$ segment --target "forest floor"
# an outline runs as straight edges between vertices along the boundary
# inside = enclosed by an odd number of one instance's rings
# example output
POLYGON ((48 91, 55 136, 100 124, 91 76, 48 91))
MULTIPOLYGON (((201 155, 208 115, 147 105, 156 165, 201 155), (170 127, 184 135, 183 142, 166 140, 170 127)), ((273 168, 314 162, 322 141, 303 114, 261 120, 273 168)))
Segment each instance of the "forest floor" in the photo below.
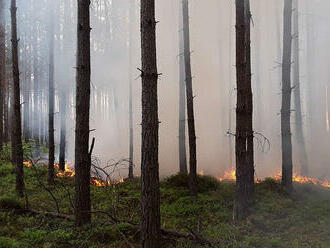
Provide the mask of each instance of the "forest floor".
MULTIPOLYGON (((268 179, 256 185, 256 202, 253 212, 246 220, 238 224, 232 222, 232 213, 235 187, 234 183, 221 183, 210 177, 204 176, 199 176, 199 193, 197 201, 190 196, 187 186, 188 178, 183 175, 176 175, 165 179, 160 183, 162 227, 188 233, 190 229, 198 232, 202 236, 213 242, 211 247, 232 248, 330 248, 330 190, 311 185, 295 185, 295 193, 289 197, 275 180, 268 179)), ((138 227, 140 212, 140 185, 138 180, 128 181, 114 186, 104 187, 92 186, 91 191, 93 214, 92 225, 76 229, 72 221, 42 214, 28 214, 23 211, 27 204, 30 209, 42 212, 59 212, 68 215, 73 215, 72 200, 74 196, 73 178, 57 178, 55 185, 50 187, 46 185, 47 169, 42 167, 25 168, 26 191, 27 199, 18 199, 14 192, 15 178, 12 165, 8 163, 1 163, 0 168, 0 248, 57 248, 114 247, 118 248, 127 247, 139 247, 139 236, 138 227)), ((165 247, 207 247, 186 239, 167 240, 165 247)))

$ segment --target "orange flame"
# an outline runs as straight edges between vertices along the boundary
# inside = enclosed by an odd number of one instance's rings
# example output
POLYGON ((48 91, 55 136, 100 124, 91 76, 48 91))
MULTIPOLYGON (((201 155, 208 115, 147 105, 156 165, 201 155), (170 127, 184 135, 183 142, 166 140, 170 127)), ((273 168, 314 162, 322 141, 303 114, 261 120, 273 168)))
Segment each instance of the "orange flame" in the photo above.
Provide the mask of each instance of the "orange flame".
POLYGON ((202 170, 198 172, 198 175, 203 176, 205 175, 204 170, 202 170))
POLYGON ((23 164, 24 166, 30 168, 28 167, 32 167, 32 162, 30 161, 24 161, 23 164))
POLYGON ((236 181, 236 171, 233 167, 230 171, 225 171, 224 175, 223 177, 219 177, 218 180, 221 181, 226 181, 224 180, 232 181, 236 181))

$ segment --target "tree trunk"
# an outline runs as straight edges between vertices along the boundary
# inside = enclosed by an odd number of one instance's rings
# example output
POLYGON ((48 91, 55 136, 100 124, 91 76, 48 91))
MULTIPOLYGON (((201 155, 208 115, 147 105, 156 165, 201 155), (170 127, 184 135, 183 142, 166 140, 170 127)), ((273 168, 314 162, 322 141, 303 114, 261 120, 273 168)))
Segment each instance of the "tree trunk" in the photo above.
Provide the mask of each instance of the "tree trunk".
POLYGON ((130 0, 130 22, 129 43, 129 173, 128 177, 131 179, 135 178, 134 177, 133 168, 134 164, 133 159, 134 150, 134 146, 133 142, 134 142, 133 121, 133 88, 132 90, 133 84, 133 76, 132 72, 133 64, 133 43, 134 45, 133 38, 133 26, 135 22, 135 0, 130 0))
POLYGON ((291 129, 290 123, 291 121, 291 90, 292 92, 291 83, 291 62, 292 40, 292 0, 285 0, 284 6, 283 39, 283 46, 282 69, 282 98, 281 121, 281 126, 282 148, 282 183, 286 190, 291 191, 292 189, 292 172, 293 168, 292 161, 292 152, 291 129))
POLYGON ((35 155, 39 156, 40 139, 39 126, 39 117, 41 114, 41 107, 39 103, 39 100, 41 92, 39 81, 39 76, 40 78, 39 72, 40 72, 39 68, 38 57, 38 48, 37 33, 34 34, 33 55, 33 76, 34 74, 33 83, 33 100, 34 104, 33 115, 33 138, 36 144, 36 148, 37 154, 35 155))
POLYGON ((90 79, 91 75, 90 54, 90 0, 78 0, 78 13, 77 36, 77 63, 76 86, 76 117, 75 140, 75 180, 76 202, 75 214, 76 218, 76 225, 80 226, 91 222, 91 210, 90 189, 91 163, 89 151, 89 134, 90 98, 90 79))
POLYGON ((179 20, 180 25, 179 38, 179 165, 180 173, 188 174, 186 151, 186 104, 185 71, 184 47, 183 32, 181 32, 183 26, 183 19, 182 12, 180 9, 179 20))
POLYGON ((22 138, 21 125, 21 115, 20 92, 19 65, 18 64, 18 49, 17 26, 17 21, 16 12, 17 14, 16 0, 11 0, 11 36, 12 46, 13 80, 13 117, 12 140, 12 146, 13 160, 16 170, 16 190, 19 196, 22 197, 24 196, 24 183, 23 160, 23 156, 22 143, 21 136, 22 138))
POLYGON ((301 175, 308 176, 308 164, 306 148, 303 130, 302 112, 300 84, 300 64, 299 57, 300 59, 299 53, 300 51, 299 31, 299 7, 298 0, 294 0, 294 8, 295 12, 293 20, 294 23, 293 28, 294 28, 293 33, 295 37, 293 43, 294 48, 293 51, 293 59, 294 63, 293 66, 294 70, 293 75, 294 86, 295 114, 295 124, 296 138, 298 154, 300 164, 301 168, 301 175))
POLYGON ((50 5, 50 10, 49 43, 49 77, 48 81, 49 85, 48 108, 48 123, 49 149, 49 153, 48 160, 49 158, 48 171, 48 184, 53 184, 54 182, 54 169, 55 155, 54 132, 54 15, 53 13, 54 9, 53 0, 51 0, 52 2, 50 5))
POLYGON ((189 159, 190 171, 189 175, 190 179, 190 192, 192 196, 197 196, 197 169, 196 146, 196 134, 195 130, 194 109, 194 100, 192 84, 191 66, 190 53, 190 40, 189 17, 189 7, 188 0, 182 0, 183 26, 184 51, 185 69, 186 92, 187 102, 188 127, 189 145, 189 159))
POLYGON ((142 85, 142 141, 141 154, 142 158, 141 163, 142 207, 141 228, 141 239, 143 248, 156 248, 160 247, 160 240, 161 236, 160 225, 160 210, 159 175, 159 163, 158 159, 159 137, 158 100, 157 96, 158 84, 158 78, 156 52, 156 32, 155 9, 155 0, 141 0, 141 37, 142 85))
POLYGON ((250 22, 251 16, 250 11, 249 0, 236 0, 236 64, 237 86, 236 128, 235 144, 236 148, 236 199, 234 213, 235 220, 240 220, 246 216, 250 205, 253 201, 254 189, 254 174, 253 141, 252 112, 253 113, 251 81, 251 63, 250 40, 250 22))
POLYGON ((0 151, 2 151, 2 149, 4 141, 4 131, 3 127, 4 119, 4 105, 6 78, 6 58, 5 37, 5 25, 6 27, 5 18, 5 2, 4 0, 0 0, 0 151))
POLYGON ((67 94, 64 89, 61 94, 60 108, 61 120, 60 142, 59 164, 59 169, 63 171, 65 170, 65 162, 66 142, 66 112, 67 98, 67 94))

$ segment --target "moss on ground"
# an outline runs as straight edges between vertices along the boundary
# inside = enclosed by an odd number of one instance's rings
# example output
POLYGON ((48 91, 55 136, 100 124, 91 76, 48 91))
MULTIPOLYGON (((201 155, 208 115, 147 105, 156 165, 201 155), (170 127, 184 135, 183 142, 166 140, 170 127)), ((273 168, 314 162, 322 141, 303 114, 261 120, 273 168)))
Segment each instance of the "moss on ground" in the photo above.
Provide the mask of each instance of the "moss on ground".
MULTIPOLYGON (((285 193, 276 181, 268 179, 256 185, 256 203, 251 215, 242 223, 232 223, 232 215, 235 187, 234 183, 219 183, 213 178, 206 176, 199 176, 200 191, 197 201, 190 197, 188 187, 188 176, 178 174, 165 179, 160 183, 162 227, 186 232, 188 228, 199 231, 203 236, 215 241, 214 247, 233 248, 330 248, 330 191, 311 185, 296 185, 296 192, 290 196, 285 193)), ((138 224, 140 213, 140 186, 138 180, 129 181, 112 187, 92 187, 91 193, 93 210, 99 210, 98 214, 93 214, 93 225, 80 228, 75 228, 72 222, 51 218, 41 215, 32 217, 27 215, 17 214, 14 210, 24 208, 27 203, 31 209, 41 211, 57 212, 56 204, 50 195, 39 183, 46 185, 46 178, 47 172, 45 168, 25 168, 26 190, 27 199, 18 199, 15 194, 15 180, 12 165, 2 163, 0 167, 0 220, 0 248, 32 248, 107 247, 139 247, 139 234, 137 228, 133 225, 126 223, 113 224, 108 216, 102 212, 108 212, 120 219, 128 220, 138 224)), ((73 214, 72 202, 74 197, 73 180, 66 178, 56 178, 56 185, 48 188, 54 195, 57 200, 61 212, 67 214, 73 214)), ((196 248, 201 246, 191 241, 185 240, 176 240, 176 247, 185 248, 196 248)))

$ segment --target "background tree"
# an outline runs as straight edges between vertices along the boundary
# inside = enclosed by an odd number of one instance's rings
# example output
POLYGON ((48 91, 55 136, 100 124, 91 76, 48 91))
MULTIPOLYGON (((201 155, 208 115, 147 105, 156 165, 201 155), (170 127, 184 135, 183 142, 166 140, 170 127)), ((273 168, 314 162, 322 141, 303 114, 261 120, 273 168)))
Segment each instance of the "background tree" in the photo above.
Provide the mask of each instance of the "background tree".
POLYGON ((55 152, 54 129, 54 96, 55 98, 54 89, 54 0, 51 0, 50 8, 49 33, 49 75, 48 84, 49 82, 48 113, 49 117, 48 121, 49 128, 48 126, 49 138, 49 154, 48 158, 49 162, 48 167, 48 183, 50 184, 54 183, 54 172, 55 152))
POLYGON ((300 70, 300 47, 299 24, 299 5, 298 0, 294 0, 293 5, 294 10, 293 19, 293 38, 294 36, 293 43, 293 79, 294 91, 295 117, 295 121, 296 141, 299 161, 301 168, 301 174, 308 177, 308 161, 304 136, 303 127, 302 112, 301 93, 300 70))
POLYGON ((90 0, 80 0, 78 3, 78 9, 77 44, 77 58, 76 91, 76 117, 75 140, 75 180, 76 202, 75 210, 76 224, 80 226, 91 222, 90 182, 91 172, 91 161, 89 151, 89 132, 90 96, 90 83, 91 75, 90 52, 90 0))
POLYGON ((23 197, 24 193, 24 183, 23 160, 22 138, 21 123, 21 114, 20 91, 20 80, 19 76, 18 53, 18 49, 17 26, 17 19, 16 12, 17 14, 16 0, 11 0, 11 30, 12 52, 12 57, 13 81, 13 113, 12 144, 12 156, 16 171, 16 189, 19 196, 23 197))
POLYGON ((159 137, 158 100, 157 92, 158 86, 157 58, 156 57, 156 32, 155 9, 155 0, 141 0, 141 14, 140 18, 141 22, 141 56, 142 68, 141 72, 142 82, 142 141, 141 154, 142 158, 141 163, 141 175, 142 197, 141 202, 142 206, 141 227, 141 239, 143 248, 153 248, 160 247, 160 204, 159 181, 159 163, 158 159, 159 137))
POLYGON ((189 5, 188 0, 182 0, 183 22, 183 28, 184 50, 185 74, 186 89, 187 107, 188 125, 189 147, 189 161, 190 169, 189 173, 190 181, 190 191, 192 195, 197 195, 197 169, 196 146, 196 133, 195 129, 194 106, 194 99, 192 83, 191 67, 190 48, 190 39, 189 16, 189 5))
POLYGON ((283 45, 282 68, 282 97, 281 120, 281 126, 282 148, 282 183, 286 190, 291 191, 292 187, 292 173, 293 169, 292 158, 291 124, 291 93, 292 89, 291 82, 291 63, 292 41, 292 0, 285 0, 284 4, 283 39, 283 45))
POLYGON ((5 35, 5 28, 6 24, 5 19, 5 2, 4 0, 0 0, 0 151, 2 151, 2 149, 4 141, 4 131, 3 127, 4 119, 4 110, 5 94, 6 78, 5 74, 6 70, 6 53, 5 40, 6 42, 5 35))
POLYGON ((253 202, 254 188, 254 173, 253 150, 253 139, 252 118, 253 108, 252 101, 253 99, 251 85, 251 65, 250 42, 250 23, 251 17, 249 0, 236 0, 236 64, 237 86, 236 128, 236 134, 235 138, 236 146, 236 198, 234 214, 235 219, 241 219, 245 217, 248 212, 249 206, 253 202))

